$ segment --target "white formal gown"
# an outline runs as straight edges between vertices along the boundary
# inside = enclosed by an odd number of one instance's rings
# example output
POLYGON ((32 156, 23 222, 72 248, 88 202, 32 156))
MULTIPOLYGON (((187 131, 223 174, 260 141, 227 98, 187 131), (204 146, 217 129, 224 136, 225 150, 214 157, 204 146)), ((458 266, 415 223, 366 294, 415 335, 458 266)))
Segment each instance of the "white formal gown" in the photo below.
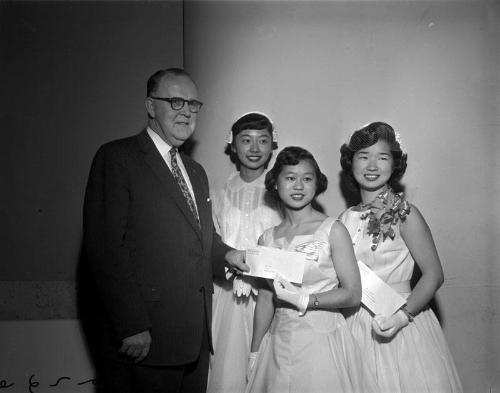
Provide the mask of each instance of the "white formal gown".
MULTIPOLYGON (((377 382, 382 392, 395 393, 459 393, 463 391, 459 377, 440 325, 434 313, 430 308, 426 308, 415 316, 414 321, 410 323, 391 338, 382 338, 372 333, 373 315, 362 306, 348 313, 347 322, 365 355, 364 360, 377 377, 377 382)), ((375 273, 404 297, 408 297, 411 291, 410 282, 413 273, 415 262, 401 235, 399 227, 400 221, 394 226, 395 236, 393 240, 389 238, 379 243, 375 251, 371 249, 372 237, 367 234, 368 219, 361 219, 362 212, 350 208, 344 212, 341 219, 349 231, 353 241, 356 257, 370 267, 375 273)))
MULTIPOLYGON (((214 282, 214 289, 212 319, 212 334, 215 352, 210 361, 209 379, 207 393, 239 393, 244 391, 246 384, 246 374, 248 358, 253 329, 253 315, 256 297, 256 290, 244 297, 236 297, 233 293, 233 276, 226 280, 214 282)), ((265 173, 251 183, 244 182, 237 172, 230 175, 225 186, 213 199, 214 222, 217 230, 225 243, 237 249, 244 249, 255 247, 261 234, 268 228, 277 225, 281 220, 278 210, 267 200, 264 182, 265 173)), ((245 277, 244 282, 251 285, 253 280, 245 277)))
MULTIPOLYGON (((309 310, 301 317, 296 309, 278 301, 270 328, 261 343, 254 368, 247 387, 246 393, 363 393, 378 392, 375 379, 364 365, 364 358, 347 325, 344 317, 339 310, 309 310)), ((296 236, 289 242, 284 238, 274 238, 274 229, 267 230, 264 235, 265 245, 289 251, 307 251, 308 257, 304 272, 302 287, 308 294, 325 292, 339 286, 339 281, 333 264, 329 239, 329 234, 335 219, 328 217, 313 234, 296 236)))

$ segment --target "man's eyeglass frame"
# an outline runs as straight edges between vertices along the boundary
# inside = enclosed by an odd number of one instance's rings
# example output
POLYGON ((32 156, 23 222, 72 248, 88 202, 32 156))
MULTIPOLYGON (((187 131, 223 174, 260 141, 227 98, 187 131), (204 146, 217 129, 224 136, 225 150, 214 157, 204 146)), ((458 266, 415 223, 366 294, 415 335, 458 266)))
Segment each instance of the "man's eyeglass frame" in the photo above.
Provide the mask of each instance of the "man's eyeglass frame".
POLYGON ((180 97, 173 97, 169 98, 165 97, 149 96, 149 98, 164 101, 169 103, 172 109, 178 111, 182 109, 187 102, 190 113, 198 113, 201 108, 203 103, 197 100, 187 100, 180 97))

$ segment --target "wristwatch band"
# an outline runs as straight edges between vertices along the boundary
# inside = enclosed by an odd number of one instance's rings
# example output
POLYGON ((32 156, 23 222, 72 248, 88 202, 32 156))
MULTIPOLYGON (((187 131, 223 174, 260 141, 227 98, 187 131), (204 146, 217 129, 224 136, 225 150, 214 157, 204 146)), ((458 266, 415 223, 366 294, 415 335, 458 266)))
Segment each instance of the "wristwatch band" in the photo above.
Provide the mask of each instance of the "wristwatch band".
POLYGON ((311 295, 314 297, 313 305, 313 309, 318 309, 319 305, 319 301, 317 295, 315 294, 311 295))
POLYGON ((408 321, 411 322, 414 320, 414 315, 406 309, 406 306, 402 306, 404 307, 401 307, 401 312, 402 310, 404 314, 408 317, 408 321))

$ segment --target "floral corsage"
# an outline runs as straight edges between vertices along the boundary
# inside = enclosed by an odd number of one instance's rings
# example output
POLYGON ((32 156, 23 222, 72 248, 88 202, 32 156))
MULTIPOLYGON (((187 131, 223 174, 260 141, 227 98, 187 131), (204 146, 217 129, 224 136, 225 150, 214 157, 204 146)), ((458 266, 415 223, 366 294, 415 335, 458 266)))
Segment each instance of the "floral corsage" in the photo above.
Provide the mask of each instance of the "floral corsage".
POLYGON ((410 204, 404 198, 402 193, 394 193, 390 187, 377 196, 372 202, 358 205, 361 210, 369 209, 359 217, 363 220, 368 219, 367 233, 372 236, 372 243, 371 248, 374 252, 376 250, 380 241, 384 241, 389 237, 392 241, 395 236, 394 226, 397 224, 398 220, 404 221, 410 212, 410 204))

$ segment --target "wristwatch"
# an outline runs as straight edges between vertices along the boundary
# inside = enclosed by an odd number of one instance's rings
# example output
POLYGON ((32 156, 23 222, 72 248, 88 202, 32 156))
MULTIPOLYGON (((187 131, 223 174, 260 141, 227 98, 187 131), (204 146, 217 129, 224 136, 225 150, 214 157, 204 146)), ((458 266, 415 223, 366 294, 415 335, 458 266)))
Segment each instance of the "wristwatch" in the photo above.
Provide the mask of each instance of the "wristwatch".
POLYGON ((319 302, 318 298, 316 294, 311 295, 314 297, 313 305, 313 309, 317 309, 319 306, 319 302))
POLYGON ((399 309, 407 316, 408 320, 408 322, 412 322, 414 320, 414 316, 411 312, 407 310, 406 306, 404 306, 399 309))

